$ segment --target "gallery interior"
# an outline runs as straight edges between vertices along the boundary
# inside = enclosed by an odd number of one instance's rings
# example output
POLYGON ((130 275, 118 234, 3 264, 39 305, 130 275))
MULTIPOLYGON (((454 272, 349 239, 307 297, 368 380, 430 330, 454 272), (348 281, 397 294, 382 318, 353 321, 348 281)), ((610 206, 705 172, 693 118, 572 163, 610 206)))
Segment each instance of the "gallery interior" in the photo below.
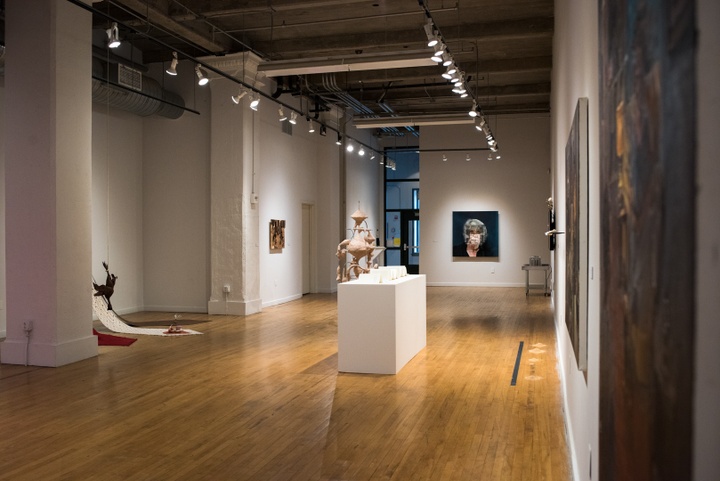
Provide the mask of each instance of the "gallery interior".
POLYGON ((3 0, 0 56, 0 397, 3 452, 0 479, 345 479, 433 479, 712 480, 720 470, 720 322, 720 248, 718 143, 720 7, 714 0, 684 0, 668 3, 549 0, 223 0, 9 0, 3 0), (421 280, 393 309, 398 318, 410 312, 428 320, 420 343, 393 373, 346 369, 342 357, 384 312, 387 287, 421 280), (109 332, 93 289, 103 282, 116 283, 108 316, 146 326, 172 318, 193 336, 143 336, 130 347, 100 346, 93 329, 109 332), (375 249, 372 259, 401 279, 340 282, 347 259, 341 246, 359 225, 375 249), (466 216, 483 218, 486 251, 472 259, 456 248, 466 216), (350 298, 357 330, 342 332, 343 299, 350 298), (94 473, 101 460, 115 474, 94 473))

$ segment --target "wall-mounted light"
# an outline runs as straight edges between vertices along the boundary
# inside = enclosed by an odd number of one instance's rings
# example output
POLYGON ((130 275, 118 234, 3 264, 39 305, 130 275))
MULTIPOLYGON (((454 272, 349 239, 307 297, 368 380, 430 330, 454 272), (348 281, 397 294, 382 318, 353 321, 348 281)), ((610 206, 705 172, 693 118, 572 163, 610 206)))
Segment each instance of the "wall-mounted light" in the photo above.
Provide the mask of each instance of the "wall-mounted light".
POLYGON ((173 52, 172 54, 173 58, 172 57, 170 68, 166 69, 166 73, 173 76, 176 76, 177 74, 178 57, 177 52, 173 52))
POLYGON ((239 104, 242 98, 247 95, 248 92, 244 89, 240 89, 239 93, 237 95, 231 96, 232 101, 236 104, 239 104))
POLYGON ((112 49, 116 48, 120 46, 121 42, 119 38, 119 31, 118 26, 116 22, 112 22, 111 27, 108 29, 106 31, 108 37, 108 41, 107 43, 108 47, 112 49))
POLYGON ((195 68, 195 71, 198 78, 198 85, 202 86, 206 85, 209 81, 208 77, 207 76, 207 72, 199 65, 201 64, 197 64, 195 68))

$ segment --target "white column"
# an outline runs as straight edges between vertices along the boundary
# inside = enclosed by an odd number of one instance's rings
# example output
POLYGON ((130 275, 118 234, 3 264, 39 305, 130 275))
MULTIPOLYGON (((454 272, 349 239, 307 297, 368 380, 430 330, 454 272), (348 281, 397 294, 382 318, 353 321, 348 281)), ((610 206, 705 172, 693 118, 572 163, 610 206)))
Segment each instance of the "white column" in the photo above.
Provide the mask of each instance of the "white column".
MULTIPOLYGON (((230 97, 239 93, 241 85, 218 75, 212 75, 210 84, 211 90, 211 242, 210 263, 211 291, 208 303, 208 314, 248 315, 261 310, 259 267, 259 221, 255 175, 259 167, 257 155, 257 140, 260 122, 257 113, 249 108, 249 94, 236 105, 230 97)), ((217 60, 207 60, 209 64, 238 78, 253 78, 257 60, 239 54, 224 57, 217 60)))
POLYGON ((31 7, 24 0, 6 0, 5 137, 7 339, 0 347, 0 359, 3 363, 59 366, 97 355, 97 339, 92 333, 91 284, 91 13, 69 3, 52 0, 34 0, 31 7), (23 327, 30 320, 33 326, 28 339, 23 327))

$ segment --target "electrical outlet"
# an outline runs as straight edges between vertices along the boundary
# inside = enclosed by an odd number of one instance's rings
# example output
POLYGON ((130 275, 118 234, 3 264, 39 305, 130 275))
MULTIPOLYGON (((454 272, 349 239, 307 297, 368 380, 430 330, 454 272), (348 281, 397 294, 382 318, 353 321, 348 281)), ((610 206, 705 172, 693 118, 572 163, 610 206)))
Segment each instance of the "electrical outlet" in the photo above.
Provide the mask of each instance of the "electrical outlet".
POLYGON ((33 322, 32 320, 28 320, 23 322, 23 329, 25 332, 29 332, 32 331, 33 327, 33 322))
POLYGON ((490 269, 491 274, 495 274, 495 268, 493 267, 491 267, 491 271, 490 269))
POLYGON ((229 293, 231 292, 231 288, 229 284, 227 284, 223 286, 223 292, 225 293, 229 293))

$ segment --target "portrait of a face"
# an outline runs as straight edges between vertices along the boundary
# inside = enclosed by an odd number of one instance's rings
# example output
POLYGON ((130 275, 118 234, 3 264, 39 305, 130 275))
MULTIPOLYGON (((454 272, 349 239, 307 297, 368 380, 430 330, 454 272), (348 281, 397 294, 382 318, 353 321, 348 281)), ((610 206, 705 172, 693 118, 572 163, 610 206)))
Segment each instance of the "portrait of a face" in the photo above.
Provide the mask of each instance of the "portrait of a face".
POLYGON ((453 257, 498 257, 498 215, 497 211, 471 211, 469 212, 453 212, 453 257))

